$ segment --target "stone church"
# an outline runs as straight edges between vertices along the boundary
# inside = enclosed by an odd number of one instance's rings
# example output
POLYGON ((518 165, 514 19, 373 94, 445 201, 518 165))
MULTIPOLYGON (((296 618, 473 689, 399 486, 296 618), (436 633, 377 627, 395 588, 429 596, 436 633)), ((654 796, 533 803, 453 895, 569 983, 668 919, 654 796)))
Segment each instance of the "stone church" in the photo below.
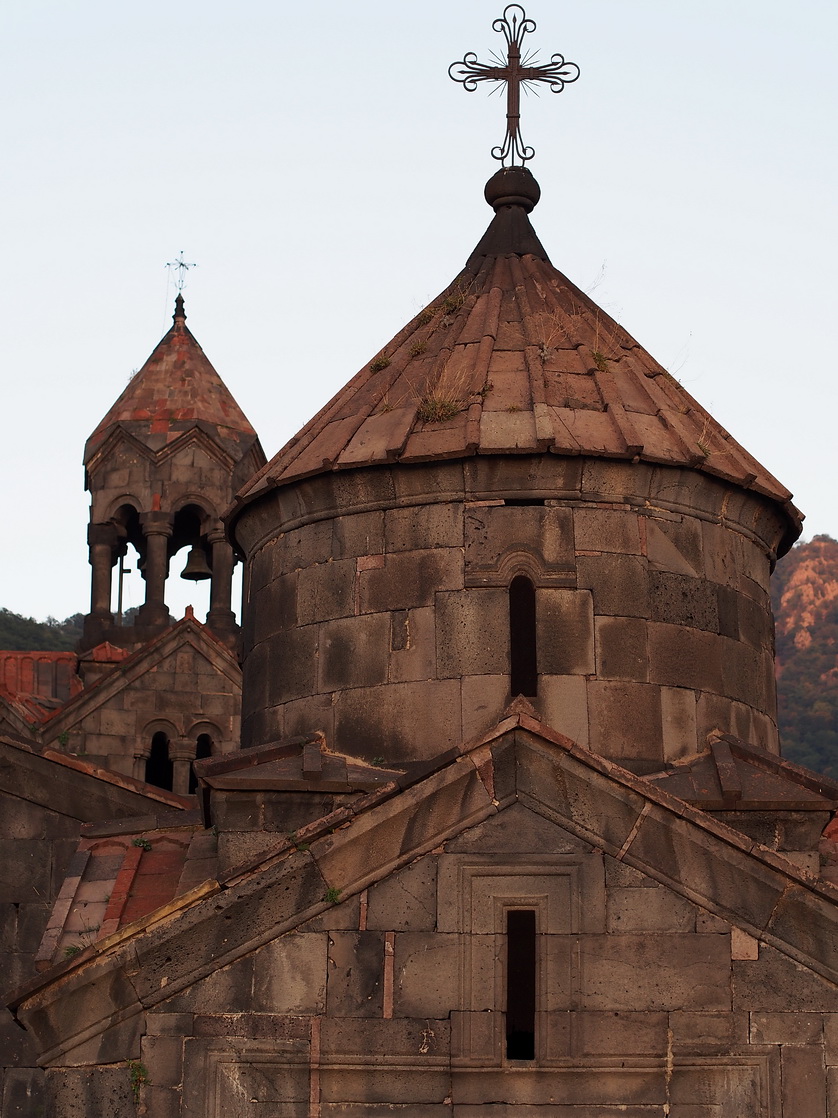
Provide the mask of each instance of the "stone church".
POLYGON ((524 166, 500 169, 485 187, 493 218, 461 272, 267 464, 255 433, 188 329, 179 297, 172 328, 87 441, 84 466, 91 495, 91 607, 78 654, 1 654, 3 960, 11 988, 3 1026, 3 1116, 206 1118, 819 1118, 838 1114, 838 872, 833 827, 838 785, 779 756, 768 575, 801 530, 791 496, 618 324, 552 265, 529 219, 541 191, 524 166), (191 573, 212 579, 207 621, 169 619, 164 590, 169 557, 189 544, 191 573), (111 580, 129 544, 142 561, 147 597, 132 625, 119 624, 111 580), (241 633, 229 606, 235 560, 245 564, 241 633))

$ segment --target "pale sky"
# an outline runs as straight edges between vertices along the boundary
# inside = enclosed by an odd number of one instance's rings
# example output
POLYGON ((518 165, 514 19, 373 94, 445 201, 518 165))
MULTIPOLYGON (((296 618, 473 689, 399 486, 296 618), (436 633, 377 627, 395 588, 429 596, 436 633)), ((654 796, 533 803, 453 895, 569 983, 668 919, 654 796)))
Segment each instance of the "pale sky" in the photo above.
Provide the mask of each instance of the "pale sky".
MULTIPOLYGON (((488 153, 503 137, 503 100, 482 88, 470 95, 447 77, 448 65, 473 49, 482 61, 503 44, 491 27, 503 0, 281 4, 264 0, 116 3, 99 0, 8 0, 0 9, 0 86, 3 155, 0 365, 3 390, 4 546, 0 555, 0 606, 40 618, 88 610, 87 505, 81 460, 85 440, 170 324, 174 291, 164 264, 180 252, 195 263, 184 292, 189 326, 257 430, 269 457, 459 271, 492 216, 481 190, 497 166, 488 153)), ((583 75, 562 94, 525 98, 521 127, 538 154, 530 165, 543 190, 532 221, 554 264, 594 297, 791 490, 807 517, 804 534, 837 533, 835 408, 838 75, 838 6, 828 0, 536 0, 524 6, 539 26, 527 43, 578 63, 583 75)), ((205 609, 205 590, 184 583, 175 605, 191 600, 205 609)))

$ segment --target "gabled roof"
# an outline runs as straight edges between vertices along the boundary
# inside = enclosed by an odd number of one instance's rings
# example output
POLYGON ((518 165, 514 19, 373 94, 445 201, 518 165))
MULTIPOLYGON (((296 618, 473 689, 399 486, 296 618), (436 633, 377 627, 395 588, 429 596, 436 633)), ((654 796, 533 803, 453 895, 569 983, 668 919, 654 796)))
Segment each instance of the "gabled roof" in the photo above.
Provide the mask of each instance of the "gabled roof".
POLYGON ((257 445, 259 458, 264 461, 255 431, 186 325, 183 297, 178 294, 173 325, 92 433, 85 446, 84 461, 88 465, 114 428, 119 426, 151 450, 159 451, 197 425, 219 443, 235 462, 239 462, 253 445, 257 445))
POLYGON ((707 811, 835 811, 838 807, 838 783, 823 775, 809 771, 761 748, 753 746, 730 735, 719 735, 710 745, 708 751, 692 758, 673 763, 667 771, 650 775, 646 779, 693 805, 707 811))
POLYGON ((788 518, 790 540, 800 533, 800 515, 790 502, 791 493, 742 448, 640 344, 550 263, 527 217, 541 193, 529 172, 522 168, 505 168, 488 183, 487 196, 497 214, 461 274, 376 355, 242 490, 232 514, 267 490, 322 472, 393 462, 413 463, 483 454, 549 453, 602 457, 689 467, 778 501, 788 518))
MULTIPOLYGON (((93 711, 107 702, 118 692, 132 686, 148 672, 155 670, 162 660, 174 654, 179 648, 190 647, 230 681, 235 688, 241 686, 241 670, 233 654, 212 632, 208 627, 197 620, 189 607, 184 618, 123 659, 91 686, 78 693, 59 709, 51 713, 44 729, 45 740, 54 740, 64 730, 74 726, 93 711)), ((103 658, 112 662, 118 658, 108 651, 114 647, 105 642, 99 647, 103 658)), ((95 658, 95 648, 91 655, 95 658)))
POLYGON ((518 801, 596 848, 631 866, 833 982, 838 982, 838 889, 648 781, 579 746, 520 711, 511 714, 482 739, 456 752, 412 783, 393 781, 338 809, 290 837, 284 837, 254 864, 205 883, 86 950, 17 993, 10 1003, 42 1049, 41 1063, 66 1062, 67 1053, 93 1060, 109 1028, 135 1035, 126 1023, 211 974, 364 889, 518 801))

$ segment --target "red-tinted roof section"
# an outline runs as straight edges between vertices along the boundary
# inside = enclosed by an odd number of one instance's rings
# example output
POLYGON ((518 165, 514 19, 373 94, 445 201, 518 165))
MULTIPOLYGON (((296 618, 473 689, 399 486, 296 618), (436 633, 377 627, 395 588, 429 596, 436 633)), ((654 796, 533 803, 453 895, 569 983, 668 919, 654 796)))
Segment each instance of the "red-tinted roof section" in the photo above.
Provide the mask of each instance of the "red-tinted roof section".
POLYGON ((113 427, 119 425, 151 449, 158 451, 191 428, 198 426, 216 439, 235 461, 239 461, 257 438, 255 431, 186 325, 182 296, 177 296, 173 325, 96 428, 86 443, 84 461, 88 464, 113 427))

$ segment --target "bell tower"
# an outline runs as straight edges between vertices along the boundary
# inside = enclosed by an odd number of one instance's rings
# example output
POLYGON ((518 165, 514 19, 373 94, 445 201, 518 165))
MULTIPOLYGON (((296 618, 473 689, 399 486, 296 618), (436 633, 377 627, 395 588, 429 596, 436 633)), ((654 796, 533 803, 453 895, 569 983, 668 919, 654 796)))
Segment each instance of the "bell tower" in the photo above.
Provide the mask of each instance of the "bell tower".
POLYGON ((231 605, 232 579, 235 557, 222 528, 220 516, 236 491, 266 461, 258 436, 186 325, 183 295, 177 294, 172 326, 88 439, 84 457, 86 484, 92 495, 88 542, 92 574, 90 611, 85 619, 82 647, 86 650, 104 641, 133 650, 165 629, 171 621, 166 601, 166 583, 171 558, 183 547, 191 547, 183 577, 197 580, 211 579, 210 606, 206 625, 230 647, 236 640, 237 628, 231 605), (145 598, 132 625, 121 624, 121 564, 130 544, 135 549, 145 585, 145 598), (120 574, 114 591, 113 569, 118 563, 120 574))

